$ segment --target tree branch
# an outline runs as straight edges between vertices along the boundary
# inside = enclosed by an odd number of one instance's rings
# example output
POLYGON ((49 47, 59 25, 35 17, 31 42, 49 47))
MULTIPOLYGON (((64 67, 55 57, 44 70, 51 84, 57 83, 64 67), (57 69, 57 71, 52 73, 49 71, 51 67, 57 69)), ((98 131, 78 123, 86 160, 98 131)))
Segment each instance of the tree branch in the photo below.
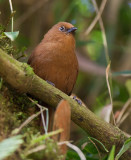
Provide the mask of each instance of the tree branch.
MULTIPOLYGON (((83 129, 91 136, 97 139, 103 143, 108 149, 112 149, 111 148, 114 143, 116 146, 117 151, 120 149, 125 139, 127 138, 120 129, 102 120, 93 113, 90 110, 83 106, 78 105, 76 101, 75 101, 65 94, 56 88, 52 86, 45 81, 40 78, 36 75, 34 73, 31 67, 25 63, 23 63, 19 62, 7 54, 2 50, 0 48, 0 76, 15 89, 22 93, 28 93, 45 102, 51 106, 56 107, 58 103, 59 103, 61 99, 64 99, 68 101, 71 107, 71 117, 74 122, 83 129)), ((126 157, 126 160, 130 159, 130 158, 131 151, 129 151, 124 154, 125 155, 123 159, 126 157)))

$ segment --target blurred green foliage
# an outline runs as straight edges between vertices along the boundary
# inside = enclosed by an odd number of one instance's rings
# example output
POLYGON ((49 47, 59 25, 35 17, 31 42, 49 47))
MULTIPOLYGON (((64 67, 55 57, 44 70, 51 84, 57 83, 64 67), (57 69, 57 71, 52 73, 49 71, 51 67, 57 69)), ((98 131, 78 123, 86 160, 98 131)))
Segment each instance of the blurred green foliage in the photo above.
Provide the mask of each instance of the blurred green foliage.
POLYGON ((103 45, 102 34, 100 30, 96 31, 98 30, 96 30, 92 32, 90 36, 91 38, 90 37, 90 42, 87 46, 87 50, 90 57, 90 59, 94 60, 95 61, 96 61, 100 58, 101 54, 101 49, 102 51, 103 45))

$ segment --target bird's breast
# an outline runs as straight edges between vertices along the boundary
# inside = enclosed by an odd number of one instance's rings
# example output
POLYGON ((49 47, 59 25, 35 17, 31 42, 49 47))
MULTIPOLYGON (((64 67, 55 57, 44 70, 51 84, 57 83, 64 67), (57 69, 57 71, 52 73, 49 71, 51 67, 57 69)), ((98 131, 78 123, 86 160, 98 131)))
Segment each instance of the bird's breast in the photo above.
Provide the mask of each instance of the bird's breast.
POLYGON ((36 49, 34 53, 34 57, 32 62, 31 65, 34 69, 34 72, 40 77, 45 80, 51 81, 51 82, 55 84, 56 88, 60 89, 61 90, 67 94, 70 94, 76 81, 78 70, 78 64, 74 49, 73 47, 67 46, 63 44, 59 43, 60 44, 51 43, 47 43, 49 44, 44 44, 43 47, 37 48, 36 49))

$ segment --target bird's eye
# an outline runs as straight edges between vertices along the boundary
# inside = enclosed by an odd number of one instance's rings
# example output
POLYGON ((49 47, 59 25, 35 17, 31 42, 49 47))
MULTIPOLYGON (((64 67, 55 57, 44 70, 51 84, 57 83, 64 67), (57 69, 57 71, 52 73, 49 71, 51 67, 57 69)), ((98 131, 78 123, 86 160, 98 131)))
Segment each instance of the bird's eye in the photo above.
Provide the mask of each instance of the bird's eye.
POLYGON ((65 32, 65 27, 63 26, 62 26, 58 29, 63 32, 64 30, 65 32))

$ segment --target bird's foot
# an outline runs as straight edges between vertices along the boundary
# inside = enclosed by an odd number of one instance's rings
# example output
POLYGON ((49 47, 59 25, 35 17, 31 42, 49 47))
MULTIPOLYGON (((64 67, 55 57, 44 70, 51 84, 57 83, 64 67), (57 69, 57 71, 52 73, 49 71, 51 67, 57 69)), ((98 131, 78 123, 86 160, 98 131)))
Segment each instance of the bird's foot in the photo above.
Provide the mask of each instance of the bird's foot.
POLYGON ((73 99, 81 106, 82 105, 82 101, 76 98, 78 97, 74 96, 73 99))
POLYGON ((55 87, 55 84, 53 82, 46 80, 46 82, 55 87))

